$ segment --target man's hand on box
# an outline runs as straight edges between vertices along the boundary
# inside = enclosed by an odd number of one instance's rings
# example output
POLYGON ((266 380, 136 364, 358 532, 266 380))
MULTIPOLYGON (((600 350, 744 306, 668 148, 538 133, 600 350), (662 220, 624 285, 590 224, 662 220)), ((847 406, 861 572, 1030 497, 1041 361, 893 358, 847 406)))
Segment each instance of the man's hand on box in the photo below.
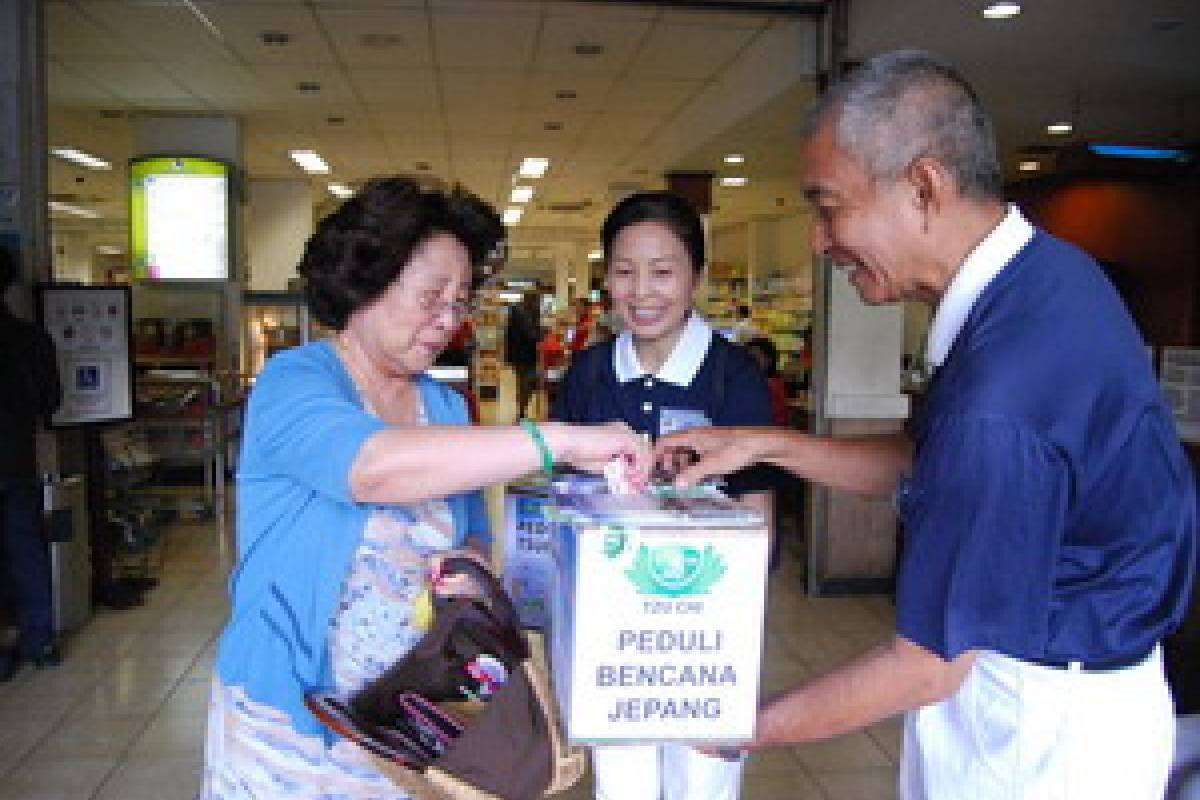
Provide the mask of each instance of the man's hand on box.
POLYGON ((754 462, 757 458, 754 446, 755 438, 751 429, 705 426, 691 428, 668 435, 658 441, 655 450, 656 459, 661 469, 674 469, 674 485, 684 487, 694 485, 709 477, 729 474, 754 462))

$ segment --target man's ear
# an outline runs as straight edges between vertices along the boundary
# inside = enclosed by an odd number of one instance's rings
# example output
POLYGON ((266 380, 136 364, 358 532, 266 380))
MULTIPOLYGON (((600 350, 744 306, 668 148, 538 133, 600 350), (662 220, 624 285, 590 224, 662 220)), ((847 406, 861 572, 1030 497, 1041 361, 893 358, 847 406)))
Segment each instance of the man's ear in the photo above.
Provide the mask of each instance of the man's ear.
POLYGON ((919 204, 919 210, 923 213, 940 210, 956 190, 956 184, 953 177, 943 164, 933 158, 919 157, 908 167, 908 179, 913 186, 915 202, 919 204))

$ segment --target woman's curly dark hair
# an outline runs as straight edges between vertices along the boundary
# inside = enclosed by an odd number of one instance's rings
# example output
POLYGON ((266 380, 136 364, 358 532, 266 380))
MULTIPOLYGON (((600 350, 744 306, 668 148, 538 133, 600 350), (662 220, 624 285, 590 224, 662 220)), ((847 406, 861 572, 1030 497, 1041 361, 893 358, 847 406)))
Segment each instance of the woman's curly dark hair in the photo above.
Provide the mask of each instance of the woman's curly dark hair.
POLYGON ((342 330, 351 314, 379 296, 400 276, 415 250, 422 242, 439 233, 451 234, 467 248, 472 268, 472 289, 484 279, 482 267, 505 232, 499 216, 492 206, 456 184, 449 192, 427 186, 403 175, 371 179, 352 197, 318 223, 317 229, 308 241, 297 271, 304 279, 304 291, 308 307, 318 321, 336 330, 342 330))

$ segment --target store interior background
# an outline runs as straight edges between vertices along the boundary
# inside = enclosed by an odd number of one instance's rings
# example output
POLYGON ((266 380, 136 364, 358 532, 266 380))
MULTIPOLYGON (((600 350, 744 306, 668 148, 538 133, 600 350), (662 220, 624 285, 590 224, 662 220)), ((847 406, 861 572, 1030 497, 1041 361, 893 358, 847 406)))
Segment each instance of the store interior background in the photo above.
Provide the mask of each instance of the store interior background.
MULTIPOLYGON (((181 151, 231 160, 237 170, 232 283, 216 286, 134 285, 134 317, 165 321, 160 338, 212 330, 223 399, 235 398, 270 351, 310 335, 296 290, 295 264, 315 221, 338 203, 329 185, 352 188, 373 175, 403 172, 460 182, 503 209, 520 208, 500 279, 484 293, 474 377, 485 400, 500 382, 503 306, 533 281, 541 286, 560 326, 571 324, 566 305, 600 285, 598 227, 613 202, 632 190, 673 185, 670 174, 702 175, 699 196, 709 198, 710 264, 697 304, 719 326, 732 325, 735 306, 744 302, 781 350, 783 372, 793 381, 795 424, 833 433, 890 430, 903 423, 921 362, 928 308, 864 309, 827 265, 815 270, 808 246, 808 214, 797 189, 797 123, 836 58, 844 64, 896 46, 927 46, 961 66, 994 114, 1009 193, 1037 222, 1093 251, 1109 268, 1152 347, 1193 345, 1200 311, 1200 243, 1195 166, 1098 159, 1082 152, 1088 142, 1186 147, 1200 139, 1200 7, 1186 0, 1033 3, 1007 20, 984 18, 985 2, 854 0, 850 2, 511 2, 507 0, 431 0, 427 2, 166 2, 53 0, 44 4, 48 148, 70 147, 101 157, 111 169, 89 169, 55 157, 47 159, 53 280, 104 282, 129 279, 126 161, 134 156, 181 151), (316 151, 330 166, 328 174, 306 175, 287 155, 298 148, 316 151), (544 177, 517 178, 518 163, 530 156, 550 159, 544 177), (509 199, 514 186, 532 187, 532 198, 520 204, 509 199), (801 375, 804 347, 814 360, 810 375, 801 375), (1066 135, 1047 132, 1053 123, 1069 123, 1066 135)), ((813 591, 877 591, 886 587, 895 555, 893 518, 888 506, 818 492, 807 505, 813 591)))

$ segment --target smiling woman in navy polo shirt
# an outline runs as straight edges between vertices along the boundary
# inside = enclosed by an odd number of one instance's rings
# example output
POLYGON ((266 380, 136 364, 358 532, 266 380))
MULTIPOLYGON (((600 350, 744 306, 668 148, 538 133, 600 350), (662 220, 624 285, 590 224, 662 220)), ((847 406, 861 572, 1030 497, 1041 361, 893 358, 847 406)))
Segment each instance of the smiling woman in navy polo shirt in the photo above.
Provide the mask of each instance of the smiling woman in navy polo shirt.
MULTIPOLYGON (((717 335, 691 305, 704 265, 704 236, 700 216, 686 200, 666 192, 644 192, 628 196, 609 213, 601 232, 607 267, 607 285, 614 313, 624 328, 614 340, 595 345, 576 355, 565 378, 551 416, 557 420, 581 423, 621 420, 653 438, 690 427, 710 425, 770 426, 770 402, 765 378, 747 351, 717 335)), ((598 747, 593 756, 596 800, 735 800, 740 790, 741 762, 711 757, 681 744, 598 747)), ((770 477, 752 469, 728 476, 730 492, 761 509, 770 520, 770 477)))

